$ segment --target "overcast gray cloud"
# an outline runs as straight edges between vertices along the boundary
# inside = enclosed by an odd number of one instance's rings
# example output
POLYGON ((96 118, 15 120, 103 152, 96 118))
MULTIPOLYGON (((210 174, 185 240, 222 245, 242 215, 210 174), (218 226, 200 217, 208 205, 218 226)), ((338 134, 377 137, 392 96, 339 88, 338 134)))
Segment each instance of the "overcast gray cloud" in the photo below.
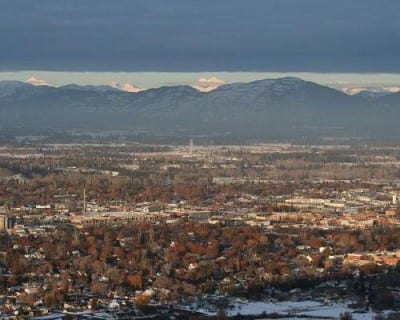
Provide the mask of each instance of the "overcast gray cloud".
POLYGON ((120 0, 116 1, 90 0, 57 1, 51 0, 0 0, 0 70, 21 70, 30 69, 53 70, 146 71, 262 71, 367 72, 400 72, 400 0, 202 0, 120 0))

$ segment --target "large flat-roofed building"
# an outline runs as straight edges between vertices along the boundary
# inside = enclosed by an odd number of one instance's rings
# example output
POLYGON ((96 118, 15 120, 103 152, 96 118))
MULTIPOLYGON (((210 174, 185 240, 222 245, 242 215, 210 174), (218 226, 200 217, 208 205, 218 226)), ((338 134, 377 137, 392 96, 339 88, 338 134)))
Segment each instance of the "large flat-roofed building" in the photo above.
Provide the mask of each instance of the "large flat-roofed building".
POLYGON ((10 217, 6 215, 0 215, 0 230, 4 230, 11 229, 14 227, 15 223, 15 217, 10 217))

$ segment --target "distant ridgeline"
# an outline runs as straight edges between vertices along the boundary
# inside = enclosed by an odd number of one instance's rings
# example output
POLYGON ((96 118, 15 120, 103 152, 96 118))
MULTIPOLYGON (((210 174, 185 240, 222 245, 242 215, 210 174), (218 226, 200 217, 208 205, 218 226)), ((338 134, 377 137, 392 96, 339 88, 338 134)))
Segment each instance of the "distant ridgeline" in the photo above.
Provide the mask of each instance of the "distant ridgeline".
POLYGON ((156 88, 134 93, 125 92, 108 86, 84 86, 70 85, 56 88, 47 86, 38 86, 16 81, 0 81, 0 129, 15 128, 41 129, 45 128, 60 129, 100 129, 104 130, 143 129, 161 132, 208 134, 229 134, 253 137, 332 137, 393 138, 399 136, 400 130, 398 123, 400 116, 400 93, 370 94, 365 92, 355 95, 348 95, 340 91, 296 78, 284 78, 272 80, 262 80, 249 83, 229 84, 207 93, 201 92, 189 86, 176 86, 156 88))

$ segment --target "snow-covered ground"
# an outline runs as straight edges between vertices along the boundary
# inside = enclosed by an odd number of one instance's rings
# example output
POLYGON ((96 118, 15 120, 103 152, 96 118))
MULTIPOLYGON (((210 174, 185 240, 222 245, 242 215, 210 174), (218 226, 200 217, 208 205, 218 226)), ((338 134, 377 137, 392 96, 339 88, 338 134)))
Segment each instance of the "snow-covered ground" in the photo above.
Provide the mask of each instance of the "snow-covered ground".
MULTIPOLYGON (((231 307, 225 310, 225 311, 228 316, 243 315, 252 315, 254 316, 266 314, 265 315, 276 313, 288 319, 292 318, 301 319, 302 317, 325 318, 339 319, 341 314, 347 312, 351 313, 354 320, 368 320, 373 319, 377 314, 371 311, 363 313, 354 313, 354 309, 350 309, 347 305, 352 302, 342 303, 335 303, 327 305, 321 302, 308 300, 310 301, 295 301, 273 302, 269 302, 251 301, 247 302, 233 301, 230 303, 231 307)), ((192 306, 191 310, 200 312, 209 315, 215 315, 217 311, 212 311, 207 308, 197 308, 192 306)))

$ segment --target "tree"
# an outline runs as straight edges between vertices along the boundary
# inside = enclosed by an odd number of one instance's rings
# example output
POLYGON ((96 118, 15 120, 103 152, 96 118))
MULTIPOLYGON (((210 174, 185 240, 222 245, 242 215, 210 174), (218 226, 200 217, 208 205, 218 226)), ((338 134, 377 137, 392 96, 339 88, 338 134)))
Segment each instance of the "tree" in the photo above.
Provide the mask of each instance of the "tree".
POLYGON ((344 312, 346 313, 341 313, 340 316, 340 320, 352 320, 353 318, 352 314, 349 312, 344 312))

